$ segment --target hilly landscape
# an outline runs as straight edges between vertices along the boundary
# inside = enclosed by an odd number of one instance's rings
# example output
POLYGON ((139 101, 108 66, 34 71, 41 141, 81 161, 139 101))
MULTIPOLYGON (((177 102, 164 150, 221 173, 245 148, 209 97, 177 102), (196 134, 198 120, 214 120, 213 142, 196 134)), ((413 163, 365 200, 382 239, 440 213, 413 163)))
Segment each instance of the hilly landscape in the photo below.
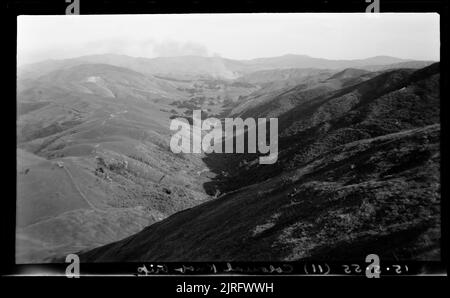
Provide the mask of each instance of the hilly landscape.
POLYGON ((17 216, 16 263, 56 262, 69 253, 79 253, 83 262, 154 261, 265 261, 317 259, 361 259, 369 252, 388 259, 436 260, 440 258, 440 74, 438 62, 406 60, 384 56, 358 60, 332 60, 296 55, 244 60, 196 56, 145 58, 106 54, 62 60, 50 60, 17 68, 17 216), (173 154, 170 149, 170 120, 176 117, 190 117, 193 109, 202 109, 209 117, 279 118, 279 160, 273 165, 258 164, 257 154, 173 154))

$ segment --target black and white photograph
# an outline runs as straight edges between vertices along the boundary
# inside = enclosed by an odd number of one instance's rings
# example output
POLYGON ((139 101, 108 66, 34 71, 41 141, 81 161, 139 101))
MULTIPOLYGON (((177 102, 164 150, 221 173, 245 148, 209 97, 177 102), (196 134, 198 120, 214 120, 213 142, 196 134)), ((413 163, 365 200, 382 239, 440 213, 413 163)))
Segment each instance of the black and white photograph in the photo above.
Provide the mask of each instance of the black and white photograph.
POLYGON ((71 259, 82 263, 135 263, 136 273, 148 272, 151 262, 218 262, 230 268, 234 262, 334 262, 367 261, 366 257, 388 262, 441 261, 441 138, 440 15, 435 13, 244 13, 105 15, 22 15, 17 17, 16 188, 15 264, 41 264, 64 263, 71 259))

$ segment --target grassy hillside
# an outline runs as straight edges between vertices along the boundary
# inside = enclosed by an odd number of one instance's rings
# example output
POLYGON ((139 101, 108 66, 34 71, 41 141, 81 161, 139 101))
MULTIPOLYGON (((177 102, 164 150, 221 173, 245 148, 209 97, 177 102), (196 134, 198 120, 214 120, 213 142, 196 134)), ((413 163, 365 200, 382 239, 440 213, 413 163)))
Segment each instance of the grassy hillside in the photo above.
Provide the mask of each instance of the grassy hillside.
POLYGON ((22 80, 18 92, 18 111, 17 134, 18 138, 17 201, 17 250, 16 261, 20 263, 49 261, 74 249, 87 249, 118 240, 137 232, 146 226, 171 214, 209 200, 210 196, 203 190, 202 183, 208 180, 209 173, 199 155, 175 155, 169 150, 170 133, 169 127, 171 103, 188 95, 179 84, 115 66, 102 64, 83 64, 55 70, 38 78, 22 80))
MULTIPOLYGON (((409 69, 403 69, 386 72, 358 84, 325 93, 319 96, 303 97, 303 91, 292 90, 292 96, 297 97, 297 105, 279 116, 279 147, 278 162, 273 165, 259 165, 253 161, 258 157, 254 154, 246 154, 234 156, 215 154, 208 155, 205 160, 213 169, 222 170, 228 173, 227 177, 215 182, 226 192, 250 184, 259 182, 278 174, 287 169, 293 169, 340 145, 350 142, 423 126, 439 123, 440 100, 439 87, 439 64, 434 64, 426 68, 417 71, 409 69), (251 165, 243 167, 243 163, 251 165)), ((277 97, 272 100, 277 103, 277 97)))

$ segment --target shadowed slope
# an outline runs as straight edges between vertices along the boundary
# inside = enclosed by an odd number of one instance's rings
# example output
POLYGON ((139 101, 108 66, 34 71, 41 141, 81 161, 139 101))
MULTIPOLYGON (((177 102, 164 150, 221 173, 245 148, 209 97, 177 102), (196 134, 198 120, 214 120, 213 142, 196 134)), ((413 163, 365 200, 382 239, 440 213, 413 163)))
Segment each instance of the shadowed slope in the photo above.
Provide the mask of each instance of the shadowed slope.
POLYGON ((81 255, 83 262, 134 261, 238 261, 299 260, 304 258, 327 259, 333 258, 343 260, 363 258, 367 251, 379 254, 384 259, 435 259, 439 257, 439 199, 439 124, 427 127, 355 142, 338 147, 297 169, 277 176, 261 183, 240 189, 221 198, 176 214, 147 228, 141 232, 124 240, 95 249, 81 255))

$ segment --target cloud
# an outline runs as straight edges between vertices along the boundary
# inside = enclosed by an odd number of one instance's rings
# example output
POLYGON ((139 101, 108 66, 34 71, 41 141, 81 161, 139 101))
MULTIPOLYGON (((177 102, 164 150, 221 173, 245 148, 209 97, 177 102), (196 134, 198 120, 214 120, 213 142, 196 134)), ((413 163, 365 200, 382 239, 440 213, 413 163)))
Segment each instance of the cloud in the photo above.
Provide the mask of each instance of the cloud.
POLYGON ((167 41, 163 42, 154 44, 153 51, 156 56, 164 57, 177 56, 195 55, 196 56, 209 56, 208 49, 203 45, 198 43, 190 42, 167 41))

